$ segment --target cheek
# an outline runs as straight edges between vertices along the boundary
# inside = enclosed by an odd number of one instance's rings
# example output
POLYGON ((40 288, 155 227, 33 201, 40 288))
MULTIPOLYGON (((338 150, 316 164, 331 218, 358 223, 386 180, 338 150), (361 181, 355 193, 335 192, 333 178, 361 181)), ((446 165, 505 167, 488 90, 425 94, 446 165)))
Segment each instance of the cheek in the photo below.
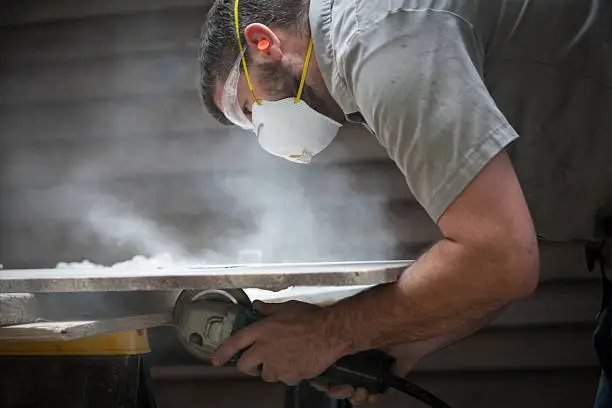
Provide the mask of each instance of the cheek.
POLYGON ((255 99, 271 101, 279 99, 278 95, 279 91, 275 88, 283 81, 277 81, 271 82, 267 81, 263 81, 259 78, 258 71, 253 70, 253 72, 249 71, 253 91, 251 91, 245 76, 242 77, 238 87, 239 89, 239 95, 244 98, 243 101, 248 102, 249 106, 251 106, 255 103, 255 99))
MULTIPOLYGON (((250 107, 255 102, 253 94, 250 89, 245 77, 243 76, 239 82, 237 91, 239 100, 244 106, 245 104, 250 107)), ((259 95, 258 88, 253 84, 255 94, 259 99, 263 97, 259 95)))

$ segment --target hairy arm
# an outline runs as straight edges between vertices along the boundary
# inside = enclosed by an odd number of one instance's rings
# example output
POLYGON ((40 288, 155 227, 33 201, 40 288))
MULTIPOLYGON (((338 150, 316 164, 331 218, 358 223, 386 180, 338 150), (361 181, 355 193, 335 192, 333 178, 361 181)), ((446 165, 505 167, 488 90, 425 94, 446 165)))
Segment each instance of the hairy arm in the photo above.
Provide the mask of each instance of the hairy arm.
POLYGON ((476 320, 470 324, 467 324, 459 330, 437 336, 427 340, 403 343, 389 348, 387 352, 396 358, 396 365, 395 370, 397 375, 404 376, 408 374, 418 362, 424 358, 455 344, 467 338, 481 329, 485 327, 497 318, 505 308, 503 308, 488 314, 481 319, 476 320))
POLYGON ((509 303, 531 293, 537 287, 539 263, 537 243, 531 218, 518 182, 507 155, 502 152, 490 161, 440 218, 439 224, 444 237, 405 272, 397 282, 377 287, 324 309, 317 311, 327 333, 337 340, 346 355, 367 349, 387 347, 407 342, 418 342, 437 338, 439 348, 453 342, 463 334, 472 332, 490 316, 509 303))

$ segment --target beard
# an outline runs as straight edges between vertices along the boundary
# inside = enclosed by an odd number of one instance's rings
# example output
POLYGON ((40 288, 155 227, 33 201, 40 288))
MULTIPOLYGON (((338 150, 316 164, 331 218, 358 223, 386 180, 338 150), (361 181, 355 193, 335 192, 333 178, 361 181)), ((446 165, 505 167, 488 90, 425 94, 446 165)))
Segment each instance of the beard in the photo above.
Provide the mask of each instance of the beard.
MULTIPOLYGON (((296 97, 298 92, 301 79, 301 69, 298 77, 289 69, 278 63, 272 62, 267 62, 257 65, 257 71, 259 82, 264 87, 267 94, 275 100, 279 100, 291 97, 296 97)), ((332 119, 334 111, 330 96, 328 100, 318 95, 312 87, 304 84, 300 100, 301 99, 316 111, 332 119)))

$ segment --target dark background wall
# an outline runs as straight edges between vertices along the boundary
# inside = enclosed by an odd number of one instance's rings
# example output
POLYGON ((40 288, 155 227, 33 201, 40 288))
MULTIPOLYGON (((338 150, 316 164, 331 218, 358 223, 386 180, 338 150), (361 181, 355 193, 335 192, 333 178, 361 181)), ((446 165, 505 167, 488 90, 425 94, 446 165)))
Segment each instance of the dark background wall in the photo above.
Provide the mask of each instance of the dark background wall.
MULTIPOLYGON (((298 261, 395 259, 415 257, 439 236, 439 231, 411 196, 401 175, 374 138, 358 128, 346 127, 332 147, 307 169, 264 154, 251 134, 219 125, 204 112, 198 98, 197 38, 208 7, 207 0, 25 1, 2 2, 0 13, 0 260, 5 268, 52 267, 62 261, 89 261, 110 264, 141 255, 154 257, 165 253, 180 261, 187 258, 201 262, 235 262, 253 254, 271 262, 298 261)), ((599 298, 598 278, 585 270, 581 246, 570 243, 542 243, 542 284, 536 296, 516 304, 489 329, 463 343, 425 361, 415 370, 414 377, 459 407, 516 406, 586 407, 591 405, 598 377, 590 336, 599 298)), ((166 359, 155 372, 162 406, 279 406, 282 402, 282 389, 230 374, 224 374, 166 359)), ((376 406, 412 406, 393 393, 376 406)), ((154 350, 163 355, 163 345, 154 350)))

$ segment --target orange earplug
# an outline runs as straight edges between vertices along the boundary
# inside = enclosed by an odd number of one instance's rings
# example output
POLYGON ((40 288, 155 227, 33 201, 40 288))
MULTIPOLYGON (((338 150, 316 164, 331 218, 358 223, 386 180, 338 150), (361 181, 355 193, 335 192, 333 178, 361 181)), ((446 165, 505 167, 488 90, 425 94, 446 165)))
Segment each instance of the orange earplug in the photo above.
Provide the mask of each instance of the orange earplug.
POLYGON ((258 42, 258 49, 263 52, 267 54, 270 54, 269 50, 270 44, 269 40, 265 39, 264 39, 258 42))

